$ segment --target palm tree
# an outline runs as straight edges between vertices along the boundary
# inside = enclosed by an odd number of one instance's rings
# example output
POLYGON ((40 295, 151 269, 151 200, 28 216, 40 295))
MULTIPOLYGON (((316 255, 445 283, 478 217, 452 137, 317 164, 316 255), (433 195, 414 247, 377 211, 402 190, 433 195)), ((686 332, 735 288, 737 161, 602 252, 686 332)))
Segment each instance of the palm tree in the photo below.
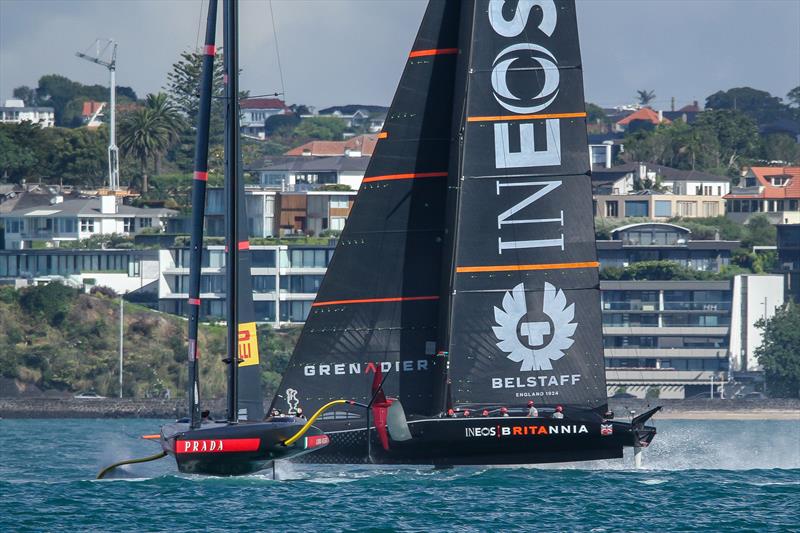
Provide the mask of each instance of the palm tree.
POLYGON ((185 127, 185 122, 177 108, 170 101, 166 93, 161 92, 156 94, 148 94, 146 97, 146 108, 153 112, 153 119, 166 133, 168 137, 167 141, 167 145, 153 153, 154 161, 154 171, 157 176, 161 173, 161 160, 164 154, 174 143, 178 141, 180 134, 185 127))
POLYGON ((654 100, 656 96, 655 92, 652 90, 637 90, 639 104, 643 106, 647 106, 650 102, 654 100))
POLYGON ((119 146, 123 153, 139 159, 142 176, 142 193, 148 193, 148 181, 147 168, 148 160, 156 153, 165 149, 169 141, 169 133, 158 120, 155 112, 151 109, 145 107, 136 109, 125 114, 120 124, 120 139, 119 146))

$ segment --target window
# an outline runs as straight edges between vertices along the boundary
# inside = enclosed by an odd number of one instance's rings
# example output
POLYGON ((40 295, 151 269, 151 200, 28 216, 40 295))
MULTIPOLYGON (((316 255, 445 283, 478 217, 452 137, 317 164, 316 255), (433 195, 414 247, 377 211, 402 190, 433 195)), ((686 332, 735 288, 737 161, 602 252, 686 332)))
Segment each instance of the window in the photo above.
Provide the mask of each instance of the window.
POLYGON ((140 228, 148 228, 152 227, 152 219, 150 218, 140 218, 140 228))
POLYGON ((135 225, 134 227, 135 218, 124 218, 123 221, 123 231, 126 233, 131 233, 135 231, 135 225))
POLYGON ((290 249, 291 259, 291 267, 296 268, 326 268, 332 252, 332 250, 322 249, 290 249))
POLYGON ((625 200, 625 217, 649 217, 649 201, 639 201, 625 200))
POLYGON ((80 221, 80 231, 83 232, 93 233, 95 230, 95 226, 94 222, 95 222, 93 218, 81 218, 80 221))
POLYGON ((259 275, 255 276, 252 276, 252 286, 253 292, 261 293, 274 292, 276 287, 275 280, 275 276, 264 276, 259 275))
POLYGON ((330 207, 335 208, 346 209, 348 206, 348 196, 332 196, 330 202, 330 207))
POLYGON ((671 201, 667 200, 655 200, 655 217, 672 217, 671 209, 672 211, 671 201))
POLYGON ((24 220, 17 218, 9 218, 8 221, 8 233, 24 233, 24 220))
POLYGON ((717 202, 703 202, 703 217, 715 217, 719 215, 719 206, 717 202))
POLYGON ((275 301, 255 301, 254 304, 255 317, 257 321, 269 322, 275 320, 275 301))
POLYGON ((293 293, 316 293, 319 289, 323 277, 319 275, 293 275, 291 276, 283 276, 281 279, 281 289, 293 293))
POLYGON ((252 266, 256 268, 274 268, 276 265, 275 254, 275 250, 251 250, 251 254, 252 266))
POLYGON ((605 217, 619 217, 618 210, 618 201, 605 201, 605 217))
POLYGON ((687 217, 692 217, 696 216, 696 203, 687 201, 678 201, 677 206, 678 216, 687 217))
POLYGON ((297 322, 304 322, 306 319, 310 311, 312 302, 308 301, 284 301, 280 303, 280 312, 282 321, 297 322))
POLYGON ((330 229, 333 230, 340 231, 344 229, 346 219, 343 217, 332 217, 330 220, 330 229))

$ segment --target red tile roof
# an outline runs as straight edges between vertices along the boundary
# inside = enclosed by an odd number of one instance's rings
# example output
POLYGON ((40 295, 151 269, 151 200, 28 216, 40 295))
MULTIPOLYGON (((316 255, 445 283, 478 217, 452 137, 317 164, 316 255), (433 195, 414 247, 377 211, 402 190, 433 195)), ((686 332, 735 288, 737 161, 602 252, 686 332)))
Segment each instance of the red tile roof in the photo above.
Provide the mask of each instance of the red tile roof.
POLYGON ((759 195, 747 194, 737 194, 733 192, 725 196, 726 199, 758 198, 769 199, 800 199, 800 167, 750 167, 748 175, 751 174, 757 179, 759 186, 764 188, 759 195), (784 186, 773 185, 770 178, 776 176, 785 176, 790 179, 784 186))
POLYGON ((304 155, 319 156, 339 156, 346 155, 346 151, 360 151, 363 156, 371 156, 377 142, 377 135, 373 134, 367 134, 354 137, 345 141, 311 141, 288 151, 283 155, 292 156, 300 156, 304 155))
POLYGON ((83 102, 82 110, 82 116, 87 118, 94 114, 100 107, 104 103, 90 100, 83 102))
MULTIPOLYGON (((656 125, 660 123, 658 113, 648 107, 644 107, 627 116, 617 122, 618 125, 626 125, 635 120, 644 120, 656 125)), ((662 117, 661 123, 670 123, 671 121, 662 117)))
POLYGON ((283 100, 276 98, 250 98, 241 100, 240 105, 241 109, 286 109, 287 107, 283 100))

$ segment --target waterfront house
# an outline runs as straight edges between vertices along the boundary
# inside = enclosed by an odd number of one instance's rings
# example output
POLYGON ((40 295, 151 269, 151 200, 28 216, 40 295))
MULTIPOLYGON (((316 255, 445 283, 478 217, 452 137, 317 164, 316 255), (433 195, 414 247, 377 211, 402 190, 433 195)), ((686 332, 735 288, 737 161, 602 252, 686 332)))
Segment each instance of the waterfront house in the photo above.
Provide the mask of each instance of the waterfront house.
POLYGON ((656 221, 677 217, 713 217, 725 214, 725 195, 730 191, 730 183, 727 177, 696 171, 686 171, 651 163, 630 163, 609 168, 594 169, 592 173, 592 182, 595 216, 602 218, 612 218, 641 217, 656 221))
POLYGON ((727 201, 727 209, 726 216, 736 222, 745 223, 755 214, 763 214, 774 224, 795 224, 800 223, 800 166, 792 167, 750 167, 745 170, 738 183, 725 197, 727 201))
POLYGON ((50 204, 18 208, 5 213, 0 213, 5 229, 5 249, 25 249, 40 246, 56 246, 63 241, 75 241, 98 235, 109 235, 113 234, 132 235, 145 230, 162 230, 167 219, 177 215, 177 211, 169 209, 146 209, 121 204, 115 196, 106 196, 70 199, 57 195, 50 198, 50 204))

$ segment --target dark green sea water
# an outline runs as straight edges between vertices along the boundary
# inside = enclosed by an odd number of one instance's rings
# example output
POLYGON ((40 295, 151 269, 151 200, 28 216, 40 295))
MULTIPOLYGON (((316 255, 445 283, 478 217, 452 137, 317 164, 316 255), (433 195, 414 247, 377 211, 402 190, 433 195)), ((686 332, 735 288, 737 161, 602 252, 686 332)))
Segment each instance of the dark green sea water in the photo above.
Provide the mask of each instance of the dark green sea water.
POLYGON ((285 465, 279 466, 279 482, 264 476, 221 479, 176 475, 170 458, 129 469, 129 479, 93 481, 97 469, 120 458, 148 455, 157 451, 157 444, 137 439, 138 435, 155 432, 160 422, 143 420, 0 420, 0 531, 328 531, 353 530, 390 531, 716 531, 800 531, 800 423, 793 421, 659 421, 659 434, 645 457, 645 470, 630 470, 632 458, 595 464, 516 468, 460 468, 444 471, 416 468, 285 465))

